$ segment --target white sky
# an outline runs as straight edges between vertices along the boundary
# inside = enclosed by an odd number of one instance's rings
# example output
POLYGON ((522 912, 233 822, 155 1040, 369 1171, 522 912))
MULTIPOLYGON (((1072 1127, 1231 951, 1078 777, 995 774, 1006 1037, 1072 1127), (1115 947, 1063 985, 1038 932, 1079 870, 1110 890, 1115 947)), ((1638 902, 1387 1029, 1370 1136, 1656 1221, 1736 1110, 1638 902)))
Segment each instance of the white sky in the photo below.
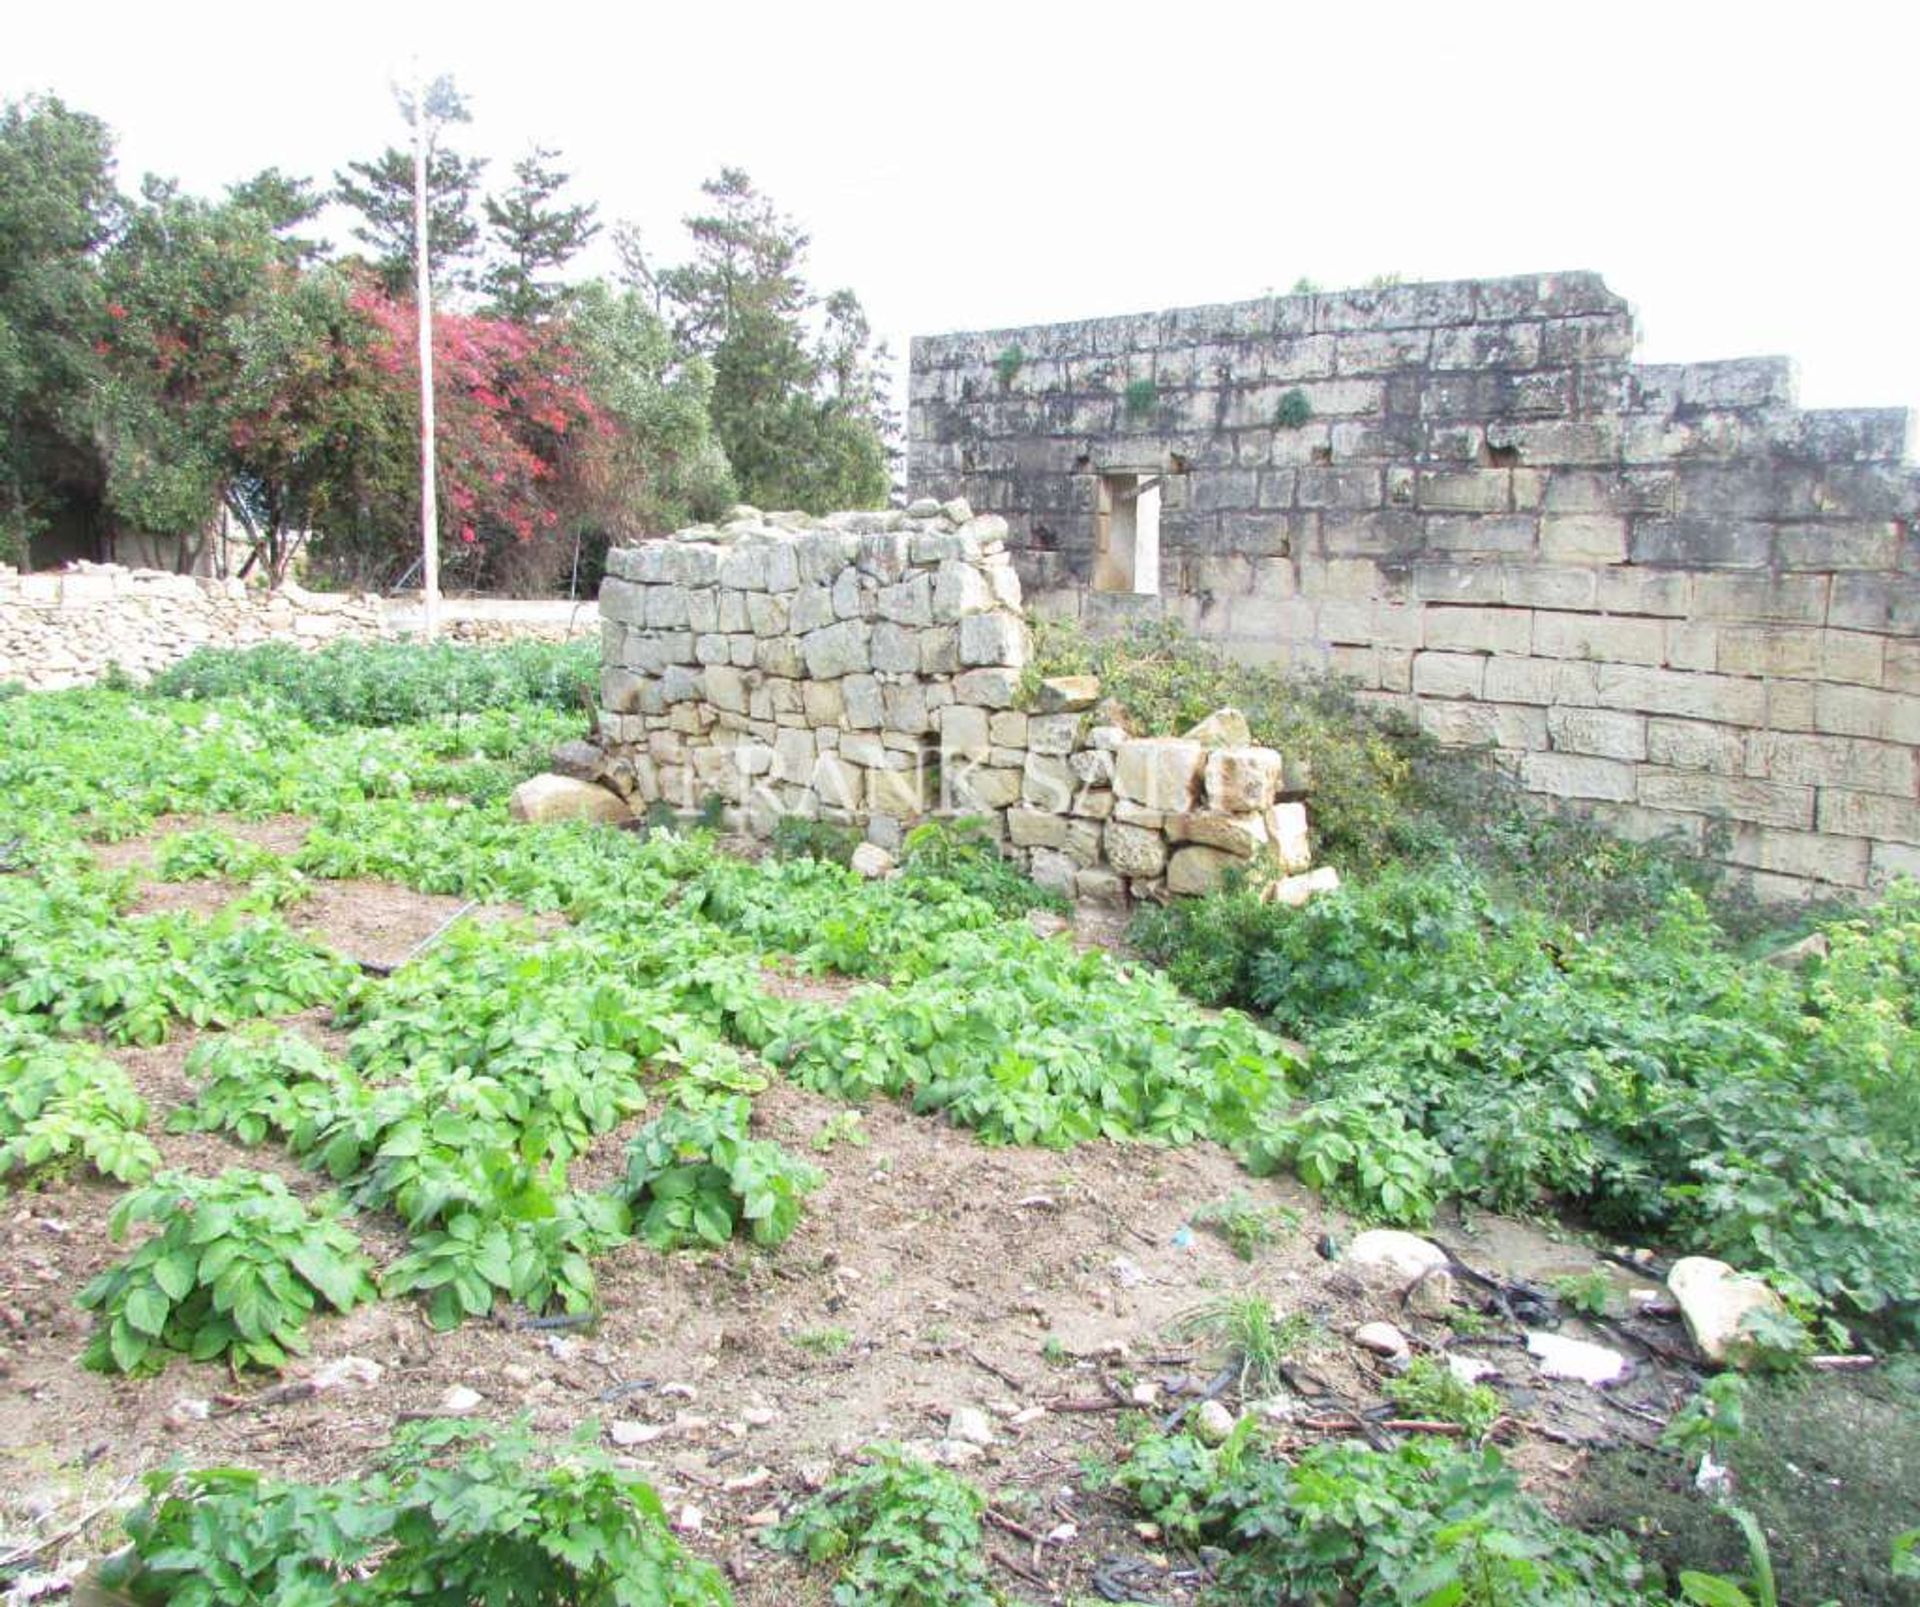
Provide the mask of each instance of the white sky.
POLYGON ((14 7, 0 61, 0 99, 51 90, 116 130, 125 188, 151 169, 204 193, 270 164, 320 178, 400 137, 388 87, 417 49, 427 73, 451 72, 474 106, 462 148, 493 158, 492 177, 535 142, 557 147, 604 219, 636 219, 662 261, 685 250, 677 223, 721 164, 739 165, 811 234, 815 287, 853 286, 900 357, 909 336, 1247 298, 1307 276, 1332 289, 1392 270, 1411 281, 1591 267, 1637 307, 1645 361, 1785 354, 1797 359, 1808 406, 1920 405, 1913 85, 1920 12, 1906 0, 1802 6, 1627 0, 1603 4, 1180 4, 984 0, 944 6, 693 0, 669 7, 310 4, 80 4, 14 7))

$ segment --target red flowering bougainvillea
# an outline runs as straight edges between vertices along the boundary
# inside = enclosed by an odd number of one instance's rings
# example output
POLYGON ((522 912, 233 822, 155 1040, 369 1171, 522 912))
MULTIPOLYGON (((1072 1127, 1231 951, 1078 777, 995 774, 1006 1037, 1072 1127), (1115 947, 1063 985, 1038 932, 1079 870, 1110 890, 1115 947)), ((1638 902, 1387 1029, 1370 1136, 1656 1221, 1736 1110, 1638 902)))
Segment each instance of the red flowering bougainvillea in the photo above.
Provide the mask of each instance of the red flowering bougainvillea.
MULTIPOLYGON (((519 589, 550 579, 571 553, 571 521, 587 512, 598 461, 611 445, 613 426, 586 388, 560 321, 529 325, 476 315, 444 312, 435 315, 433 338, 439 482, 444 530, 454 535, 444 558, 451 581, 519 589)), ((393 406, 417 421, 417 317, 415 307, 368 283, 355 291, 354 307, 373 329, 372 361, 391 389, 393 406)), ((417 527, 417 492, 411 501, 417 527)))

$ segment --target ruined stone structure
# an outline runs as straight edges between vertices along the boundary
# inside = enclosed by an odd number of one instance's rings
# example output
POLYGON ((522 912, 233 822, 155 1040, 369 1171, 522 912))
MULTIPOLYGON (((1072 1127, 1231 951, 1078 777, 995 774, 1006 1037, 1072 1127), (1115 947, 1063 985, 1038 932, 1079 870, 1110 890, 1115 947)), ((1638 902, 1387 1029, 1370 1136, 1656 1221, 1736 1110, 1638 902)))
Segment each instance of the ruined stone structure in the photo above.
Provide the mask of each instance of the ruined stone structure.
POLYGON ((1169 614, 1248 659, 1327 668, 1355 678, 1367 696, 1406 705, 1442 741, 1490 746, 1532 789, 1586 806, 1621 831, 1705 839, 1710 822, 1730 827, 1725 853, 1769 896, 1865 888, 1920 865, 1915 749, 1920 737, 1920 477, 1908 463, 1904 411, 1799 411, 1785 360, 1636 366, 1632 315, 1594 274, 1561 275, 1296 296, 1035 328, 921 338, 912 345, 909 481, 913 495, 960 496, 1009 520, 1011 547, 1033 605, 1113 629, 1143 614, 1169 614))
POLYGON ((822 520, 739 508, 727 523, 612 552, 600 597, 605 662, 598 745, 570 744, 561 757, 578 780, 601 781, 641 811, 658 802, 685 813, 717 802, 730 825, 765 836, 785 814, 857 824, 871 844, 893 851, 913 823, 940 814, 977 815, 1035 881, 1085 900, 1104 901, 1206 891, 1234 864, 1269 867, 1277 897, 1301 899, 1329 881, 1308 869, 1306 811, 1280 753, 1250 744, 1244 720, 1225 712, 1180 738, 1134 739, 1100 707, 1098 682, 1074 676, 1022 688, 1029 636, 1001 519, 926 501, 901 512, 837 514, 822 520))

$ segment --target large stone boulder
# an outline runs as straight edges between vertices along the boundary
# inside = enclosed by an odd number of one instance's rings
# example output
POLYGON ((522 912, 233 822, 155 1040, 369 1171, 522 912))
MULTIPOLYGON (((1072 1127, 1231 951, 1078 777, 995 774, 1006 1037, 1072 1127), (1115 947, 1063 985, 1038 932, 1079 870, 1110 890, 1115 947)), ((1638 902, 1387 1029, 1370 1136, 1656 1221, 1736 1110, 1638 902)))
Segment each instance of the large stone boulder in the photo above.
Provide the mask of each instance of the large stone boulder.
POLYGON ((508 811, 511 819, 534 824, 574 820, 584 820, 615 824, 634 818, 626 802, 606 787, 571 777, 548 773, 533 777, 517 786, 509 798, 508 811))
POLYGON ((1240 710, 1227 706, 1213 712, 1184 733, 1185 739, 1210 748, 1245 748, 1253 743, 1248 721, 1240 710))
POLYGON ((1736 1273, 1728 1263, 1709 1257, 1687 1257, 1675 1262, 1666 1279, 1696 1346, 1710 1361, 1742 1365, 1752 1349, 1741 1328, 1748 1317, 1756 1311, 1785 1316, 1785 1307, 1777 1294, 1759 1278, 1736 1273))
POLYGON ((1182 814, 1193 809, 1205 751, 1197 741, 1178 738, 1154 738, 1123 741, 1117 749, 1115 765, 1115 789, 1121 797, 1151 809, 1182 814))

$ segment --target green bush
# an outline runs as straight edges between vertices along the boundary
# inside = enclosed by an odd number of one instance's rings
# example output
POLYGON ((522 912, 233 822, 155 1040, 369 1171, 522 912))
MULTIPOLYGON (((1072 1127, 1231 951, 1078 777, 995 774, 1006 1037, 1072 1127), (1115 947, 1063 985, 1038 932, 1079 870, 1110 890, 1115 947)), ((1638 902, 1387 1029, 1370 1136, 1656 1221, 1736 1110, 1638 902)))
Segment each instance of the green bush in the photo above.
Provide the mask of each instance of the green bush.
POLYGON ((143 1131, 148 1109, 123 1068, 88 1044, 51 1040, 0 1012, 0 1181, 20 1174, 32 1179, 82 1160, 101 1176, 132 1184, 145 1180, 159 1163, 158 1153, 143 1131))

